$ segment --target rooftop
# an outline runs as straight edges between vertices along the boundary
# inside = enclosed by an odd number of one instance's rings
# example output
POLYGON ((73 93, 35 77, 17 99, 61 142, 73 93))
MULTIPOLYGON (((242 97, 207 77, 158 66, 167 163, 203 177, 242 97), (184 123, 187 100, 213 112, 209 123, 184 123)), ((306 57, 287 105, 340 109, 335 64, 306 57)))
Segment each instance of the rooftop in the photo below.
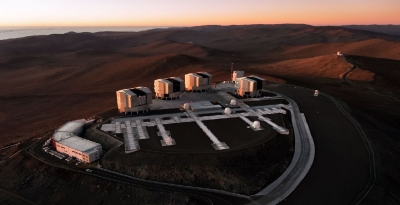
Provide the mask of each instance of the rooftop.
POLYGON ((242 77, 238 78, 235 79, 239 80, 244 80, 252 82, 257 82, 257 81, 248 77, 242 77))
POLYGON ((124 89, 122 90, 117 91, 119 92, 123 92, 128 95, 132 96, 136 96, 137 95, 128 89, 124 89))
POLYGON ((185 75, 190 75, 196 77, 202 77, 196 73, 189 73, 185 75))
POLYGON ((198 72, 197 74, 202 77, 204 78, 208 78, 212 75, 206 72, 198 72))
POLYGON ((248 78, 256 80, 265 80, 262 78, 257 76, 251 75, 252 76, 248 76, 248 78))
POLYGON ((168 79, 158 79, 155 81, 160 82, 162 82, 166 84, 172 84, 172 82, 168 79))
POLYGON ((61 144, 72 148, 83 152, 89 151, 93 148, 101 145, 99 144, 80 137, 76 136, 78 134, 77 132, 81 130, 86 123, 86 120, 82 119, 81 120, 77 120, 68 122, 55 131, 55 132, 52 137, 54 141, 55 141, 61 144))
POLYGON ((136 88, 130 88, 129 90, 135 94, 135 95, 140 96, 145 96, 146 94, 146 92, 144 90, 136 88))
POLYGON ((86 139, 76 136, 70 136, 70 137, 58 142, 59 143, 61 144, 83 152, 89 151, 93 148, 101 145, 95 142, 90 141, 86 139))
POLYGON ((82 119, 81 120, 77 120, 68 122, 66 123, 58 129, 57 128, 56 132, 71 132, 73 133, 80 129, 85 125, 86 121, 87 120, 82 119))
POLYGON ((181 78, 177 77, 172 77, 165 79, 172 82, 183 82, 183 80, 181 78))
POLYGON ((193 102, 189 103, 190 107, 193 111, 197 111, 212 110, 216 110, 220 109, 222 112, 222 106, 213 104, 209 101, 199 101, 197 102, 193 102))

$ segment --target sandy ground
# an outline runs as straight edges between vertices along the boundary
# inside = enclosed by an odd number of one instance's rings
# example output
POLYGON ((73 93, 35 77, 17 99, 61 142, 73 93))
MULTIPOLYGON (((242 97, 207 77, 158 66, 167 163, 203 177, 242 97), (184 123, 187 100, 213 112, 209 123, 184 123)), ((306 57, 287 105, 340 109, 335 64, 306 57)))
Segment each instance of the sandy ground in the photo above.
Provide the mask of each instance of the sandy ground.
POLYGON ((367 70, 363 70, 358 68, 356 68, 347 75, 347 79, 349 79, 351 81, 357 81, 370 83, 374 81, 374 79, 375 73, 371 72, 367 70))
MULTIPOLYGON (((203 202, 175 193, 169 193, 150 190, 129 186, 66 170, 46 165, 35 159, 30 157, 25 152, 21 152, 14 156, 13 160, 0 164, 0 178, 1 182, 0 189, 0 204, 81 204, 83 203, 88 204, 200 204, 203 202)), ((26 147, 26 143, 15 148, 20 149, 26 147)))
MULTIPOLYGON (((375 190, 366 201, 373 203, 382 200, 389 203, 400 203, 400 188, 397 176, 400 170, 395 164, 400 161, 398 148, 400 115, 399 104, 399 37, 338 27, 316 27, 305 25, 250 25, 246 26, 211 26, 127 33, 69 34, 31 37, 0 41, 0 147, 27 140, 53 130, 67 120, 81 118, 115 108, 115 90, 141 85, 153 88, 153 80, 161 77, 172 76, 183 77, 184 73, 202 70, 212 73, 215 81, 229 80, 232 61, 236 70, 243 70, 248 74, 257 74, 273 82, 297 84, 329 93, 345 102, 366 128, 377 150, 379 161, 379 180, 375 190), (350 85, 340 79, 340 75, 349 68, 349 63, 356 64, 358 69, 348 75, 349 80, 360 79, 364 80, 350 85), (337 50, 353 56, 342 62, 334 56, 337 50)), ((27 166, 28 171, 36 168, 27 166)), ((12 151, 2 156, 12 155, 12 151)))

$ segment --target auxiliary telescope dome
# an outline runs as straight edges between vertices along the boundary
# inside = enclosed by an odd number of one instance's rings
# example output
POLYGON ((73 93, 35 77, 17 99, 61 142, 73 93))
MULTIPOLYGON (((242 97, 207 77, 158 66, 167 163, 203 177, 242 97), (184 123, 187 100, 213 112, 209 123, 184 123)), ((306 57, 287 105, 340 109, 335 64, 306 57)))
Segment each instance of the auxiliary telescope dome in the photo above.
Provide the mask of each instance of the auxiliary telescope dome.
POLYGON ((190 105, 188 104, 190 103, 185 103, 183 106, 183 107, 185 110, 189 110, 190 105))
POLYGON ((253 127, 255 129, 260 129, 260 122, 258 121, 254 121, 253 124, 252 128, 253 127))

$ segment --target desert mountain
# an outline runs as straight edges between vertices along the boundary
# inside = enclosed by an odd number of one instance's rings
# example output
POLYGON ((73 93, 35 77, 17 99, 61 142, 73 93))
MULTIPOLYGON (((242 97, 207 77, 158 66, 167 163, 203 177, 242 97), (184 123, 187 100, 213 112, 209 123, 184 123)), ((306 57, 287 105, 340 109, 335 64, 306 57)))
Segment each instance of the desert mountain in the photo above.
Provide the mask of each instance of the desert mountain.
POLYGON ((342 27, 353 29, 369 31, 378 33, 382 33, 384 34, 400 36, 400 25, 345 25, 342 27))
MULTIPOLYGON (((282 82, 302 79, 313 80, 334 80, 335 84, 341 82, 341 75, 351 68, 352 64, 342 59, 336 58, 335 53, 339 51, 348 54, 375 58, 400 60, 400 37, 379 33, 339 27, 320 27, 305 25, 284 24, 280 25, 209 26, 160 29, 137 32, 68 33, 44 36, 34 36, 0 41, 0 95, 3 105, 0 109, 0 132, 13 138, 1 138, 2 143, 32 135, 24 129, 35 127, 39 130, 49 124, 45 119, 52 118, 54 127, 67 119, 73 119, 115 107, 115 90, 142 85, 153 88, 153 80, 161 77, 176 76, 182 77, 185 73, 203 70, 212 73, 216 81, 228 80, 230 76, 230 64, 235 62, 235 69, 263 76, 269 81, 282 82), (8 132, 7 121, 18 127, 20 131, 8 132)), ((369 83, 379 82, 386 87, 392 85, 389 74, 384 75, 374 68, 366 67, 361 62, 359 67, 347 75, 348 79, 358 80, 369 83)), ((396 62, 389 69, 394 69, 396 62)))

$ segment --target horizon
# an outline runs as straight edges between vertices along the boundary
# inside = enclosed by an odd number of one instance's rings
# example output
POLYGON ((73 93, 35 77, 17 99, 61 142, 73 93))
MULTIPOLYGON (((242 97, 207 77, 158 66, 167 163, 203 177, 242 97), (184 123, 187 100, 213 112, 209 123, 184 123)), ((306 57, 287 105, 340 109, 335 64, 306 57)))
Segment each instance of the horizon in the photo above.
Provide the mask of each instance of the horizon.
POLYGON ((384 2, 378 2, 371 0, 354 0, 350 3, 344 0, 330 1, 325 0, 316 2, 309 0, 299 2, 291 1, 282 2, 274 0, 265 1, 255 0, 244 2, 237 0, 228 1, 224 0, 219 0, 211 2, 201 2, 197 1, 189 2, 181 0, 172 0, 167 3, 161 0, 152 0, 138 3, 124 0, 110 3, 104 0, 96 1, 90 0, 82 2, 75 0, 66 1, 61 0, 56 2, 48 0, 29 1, 23 6, 9 0, 3 4, 0 14, 0 27, 134 27, 188 27, 206 25, 224 25, 273 24, 304 24, 318 26, 363 25, 400 25, 400 17, 396 11, 400 6, 400 2, 393 0, 388 0, 384 2))
POLYGON ((103 28, 101 27, 108 28, 119 28, 132 27, 153 28, 186 28, 195 27, 216 26, 226 27, 231 26, 245 26, 266 25, 305 25, 319 27, 324 27, 324 26, 328 27, 353 26, 400 26, 400 24, 340 24, 336 25, 324 24, 317 25, 302 23, 280 23, 278 24, 228 24, 224 25, 218 24, 206 24, 202 25, 184 26, 177 25, 177 26, 172 25, 172 26, 134 26, 129 25, 125 26, 105 25, 99 26, 73 26, 75 25, 67 26, 50 26, 52 25, 46 26, 0 26, 0 29, 11 28, 103 28))

